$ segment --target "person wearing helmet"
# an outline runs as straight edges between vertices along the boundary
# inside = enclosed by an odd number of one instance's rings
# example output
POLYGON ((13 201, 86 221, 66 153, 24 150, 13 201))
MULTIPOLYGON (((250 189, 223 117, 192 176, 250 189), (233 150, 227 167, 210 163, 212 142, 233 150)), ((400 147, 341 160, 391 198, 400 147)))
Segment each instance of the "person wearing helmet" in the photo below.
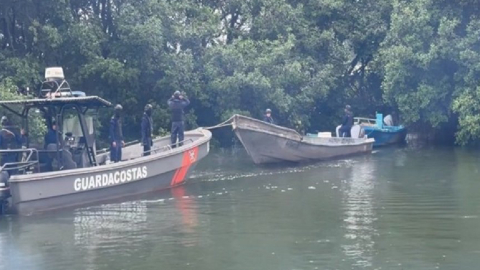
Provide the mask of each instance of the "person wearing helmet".
POLYGON ((270 109, 266 109, 265 113, 264 118, 263 120, 268 123, 273 124, 274 124, 274 121, 271 115, 271 111, 270 109))
POLYGON ((123 136, 122 125, 121 113, 124 108, 118 103, 114 108, 114 115, 111 119, 110 124, 110 128, 109 132, 110 136, 110 160, 113 162, 117 162, 121 161, 122 155, 122 147, 125 145, 123 136))
POLYGON ((148 104, 147 104, 144 109, 144 113, 142 117, 141 127, 141 131, 143 150, 143 155, 145 156, 150 155, 151 147, 153 145, 152 134, 153 128, 152 113, 153 109, 152 105, 148 104))
POLYGON ((340 137, 351 137, 351 129, 353 125, 354 120, 353 119, 353 113, 351 110, 351 106, 347 104, 344 110, 345 114, 343 118, 342 124, 339 130, 340 137))
POLYGON ((172 115, 171 119, 172 123, 171 134, 171 139, 172 147, 176 147, 178 137, 179 146, 183 146, 184 136, 184 111, 185 107, 189 105, 190 101, 183 95, 177 90, 172 97, 168 101, 168 105, 171 111, 171 115, 172 115))

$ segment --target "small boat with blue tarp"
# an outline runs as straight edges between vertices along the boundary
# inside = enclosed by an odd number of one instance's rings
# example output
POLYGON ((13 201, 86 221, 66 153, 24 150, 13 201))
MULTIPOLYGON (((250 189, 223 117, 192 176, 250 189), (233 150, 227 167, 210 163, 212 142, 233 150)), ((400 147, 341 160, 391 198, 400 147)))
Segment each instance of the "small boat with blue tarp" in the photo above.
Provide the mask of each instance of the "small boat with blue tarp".
POLYGON ((358 117, 354 118, 354 123, 362 126, 368 138, 374 138, 375 140, 374 146, 383 146, 387 145, 403 143, 405 140, 407 134, 407 130, 404 126, 400 125, 396 126, 390 125, 386 125, 384 122, 383 114, 378 113, 376 114, 377 118, 375 119, 364 118, 358 117))

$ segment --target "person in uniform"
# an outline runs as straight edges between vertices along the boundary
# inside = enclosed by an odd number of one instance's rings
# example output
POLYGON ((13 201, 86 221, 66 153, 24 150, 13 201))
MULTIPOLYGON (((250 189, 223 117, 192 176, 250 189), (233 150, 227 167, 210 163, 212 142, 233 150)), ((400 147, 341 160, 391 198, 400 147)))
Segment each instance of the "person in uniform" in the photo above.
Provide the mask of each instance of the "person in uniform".
POLYGON ((47 149, 47 146, 50 144, 57 144, 57 129, 56 122, 54 121, 52 121, 52 123, 44 137, 44 149, 47 149))
POLYGON ((152 136, 153 128, 152 113, 153 109, 152 105, 148 104, 147 104, 144 109, 144 113, 142 117, 141 127, 141 131, 143 150, 143 155, 145 156, 150 155, 151 147, 153 144, 152 136))
POLYGON ((353 113, 352 113, 350 105, 346 105, 345 109, 344 110, 345 114, 343 118, 342 124, 339 131, 340 137, 351 137, 351 129, 353 125, 354 120, 353 119, 353 113))
POLYGON ((168 101, 168 105, 171 110, 171 119, 172 123, 171 132, 171 139, 172 147, 176 147, 178 137, 179 146, 183 146, 184 136, 184 111, 185 107, 189 105, 190 101, 183 95, 177 90, 172 97, 168 101))
MULTIPOLYGON (((44 140, 44 149, 47 150, 49 145, 54 144, 56 147, 57 143, 57 129, 56 122, 52 121, 51 125, 45 135, 44 140)), ((46 159, 46 166, 45 170, 48 171, 53 171, 53 167, 52 162, 53 164, 54 153, 48 153, 45 159, 46 159)))
POLYGON ((124 108, 118 103, 114 108, 114 115, 111 119, 109 132, 110 136, 110 160, 113 162, 117 162, 121 161, 122 155, 122 147, 125 145, 123 136, 122 125, 121 113, 124 108))
POLYGON ((271 124, 274 124, 274 121, 271 115, 271 109, 266 109, 263 121, 271 124))

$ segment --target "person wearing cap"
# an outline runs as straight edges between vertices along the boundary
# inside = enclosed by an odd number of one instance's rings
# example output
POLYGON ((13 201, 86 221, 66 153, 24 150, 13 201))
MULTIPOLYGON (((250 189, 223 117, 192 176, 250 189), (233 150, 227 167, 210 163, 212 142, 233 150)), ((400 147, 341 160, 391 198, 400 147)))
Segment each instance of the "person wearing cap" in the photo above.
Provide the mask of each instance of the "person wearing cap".
POLYGON ((344 109, 345 114, 343 118, 342 124, 339 130, 340 136, 341 137, 351 137, 351 129, 353 125, 354 120, 353 119, 353 113, 352 113, 350 105, 346 105, 345 110, 344 109))
POLYGON ((123 136, 122 125, 121 113, 124 108, 118 103, 114 108, 114 115, 111 119, 110 124, 110 128, 109 132, 110 136, 110 160, 113 162, 117 162, 121 161, 122 155, 122 147, 125 145, 123 136))
POLYGON ((274 124, 274 121, 271 115, 271 109, 266 109, 263 121, 271 124, 274 124))
POLYGON ((172 147, 176 147, 178 137, 179 146, 183 146, 184 136, 184 111, 185 107, 189 105, 190 101, 177 90, 172 97, 168 101, 168 105, 171 111, 171 119, 172 123, 171 134, 171 139, 172 147))
POLYGON ((148 104, 147 104, 144 109, 144 113, 142 117, 141 127, 141 131, 143 150, 143 155, 145 156, 150 155, 151 147, 153 145, 152 134, 153 128, 152 113, 153 109, 152 105, 148 104))

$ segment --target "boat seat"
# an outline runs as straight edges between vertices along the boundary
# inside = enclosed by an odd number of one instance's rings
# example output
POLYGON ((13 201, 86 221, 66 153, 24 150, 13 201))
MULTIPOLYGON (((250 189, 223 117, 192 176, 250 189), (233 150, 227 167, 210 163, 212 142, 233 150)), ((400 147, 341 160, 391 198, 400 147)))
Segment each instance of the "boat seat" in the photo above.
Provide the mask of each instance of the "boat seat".
MULTIPOLYGON (((73 159, 72 153, 67 149, 63 148, 65 149, 62 149, 62 153, 61 158, 62 156, 63 169, 73 169, 77 168, 77 165, 73 159)), ((47 150, 50 151, 56 151, 57 149, 57 145, 55 144, 50 144, 47 146, 47 150)), ((56 154, 52 152, 53 153, 49 153, 49 156, 54 159, 58 159, 57 158, 56 154)))
POLYGON ((362 135, 363 128, 359 125, 353 125, 351 129, 351 137, 354 138, 360 138, 364 137, 362 135))
POLYGON ((63 168, 66 169, 73 169, 77 168, 77 164, 73 159, 73 157, 70 151, 66 149, 64 149, 62 153, 63 168))
MULTIPOLYGON (((363 138, 365 134, 364 129, 359 125, 353 125, 350 131, 352 139, 353 138, 363 138)), ((336 137, 340 137, 339 130, 341 126, 340 124, 336 129, 336 137)))

